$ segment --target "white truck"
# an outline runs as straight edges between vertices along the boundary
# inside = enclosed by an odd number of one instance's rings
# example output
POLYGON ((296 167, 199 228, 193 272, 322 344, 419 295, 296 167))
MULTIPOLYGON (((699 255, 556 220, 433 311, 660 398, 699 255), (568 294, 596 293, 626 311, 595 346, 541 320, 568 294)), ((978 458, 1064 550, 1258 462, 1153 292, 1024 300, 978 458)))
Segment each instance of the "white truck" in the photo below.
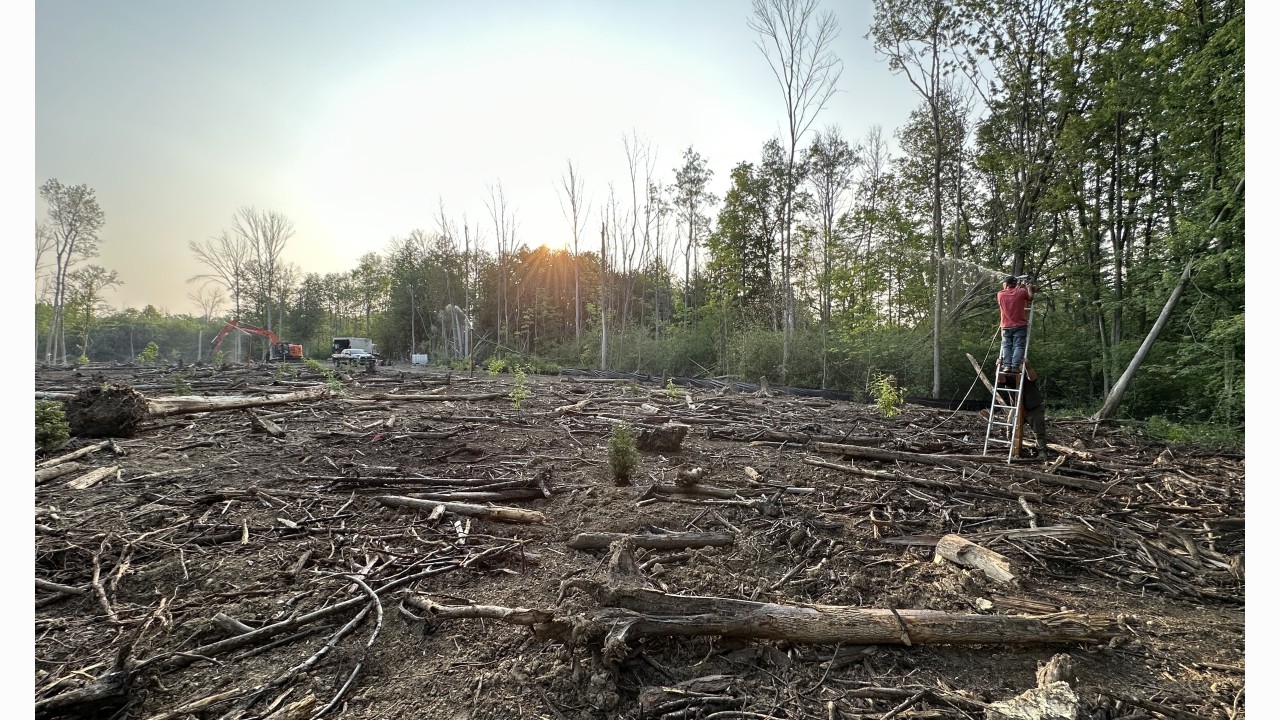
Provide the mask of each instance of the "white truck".
POLYGON ((374 342, 369 338, 347 337, 335 337, 332 344, 333 352, 331 358, 335 367, 343 365, 367 365, 380 364, 382 360, 381 356, 377 354, 374 342))

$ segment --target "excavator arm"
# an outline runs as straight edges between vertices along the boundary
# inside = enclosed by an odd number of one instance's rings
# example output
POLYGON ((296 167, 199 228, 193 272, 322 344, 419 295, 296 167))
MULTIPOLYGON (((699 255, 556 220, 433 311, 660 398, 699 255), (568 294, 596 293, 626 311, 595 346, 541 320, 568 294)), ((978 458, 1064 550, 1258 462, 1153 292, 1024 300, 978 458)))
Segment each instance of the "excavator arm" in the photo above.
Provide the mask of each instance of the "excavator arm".
POLYGON ((216 337, 212 344, 212 353, 218 352, 223 341, 228 334, 233 330, 239 330, 248 334, 260 336, 266 338, 274 346, 280 343, 279 337, 274 332, 234 320, 228 322, 216 337))

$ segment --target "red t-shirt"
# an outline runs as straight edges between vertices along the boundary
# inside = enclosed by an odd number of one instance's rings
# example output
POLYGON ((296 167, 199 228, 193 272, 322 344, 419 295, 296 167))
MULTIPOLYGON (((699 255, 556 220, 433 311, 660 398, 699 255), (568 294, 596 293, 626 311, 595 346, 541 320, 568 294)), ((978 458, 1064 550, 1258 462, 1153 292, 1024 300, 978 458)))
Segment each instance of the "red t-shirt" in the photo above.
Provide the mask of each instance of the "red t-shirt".
POLYGON ((1002 328, 1009 328, 1025 326, 1028 322, 1026 311, 1032 297, 1030 291, 1024 287, 1005 288, 998 292, 997 296, 1001 317, 1000 322, 1002 328))

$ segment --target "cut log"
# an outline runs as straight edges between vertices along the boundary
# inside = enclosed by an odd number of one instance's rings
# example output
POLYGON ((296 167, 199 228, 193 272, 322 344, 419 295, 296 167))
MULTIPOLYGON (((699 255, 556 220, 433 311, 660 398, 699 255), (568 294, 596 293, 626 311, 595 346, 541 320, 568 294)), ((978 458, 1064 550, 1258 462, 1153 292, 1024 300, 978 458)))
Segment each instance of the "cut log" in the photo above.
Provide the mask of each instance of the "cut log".
POLYGON ((179 396, 151 398, 147 400, 149 418, 161 418, 175 415, 258 407, 321 399, 329 396, 331 392, 327 385, 318 385, 313 387, 269 397, 218 396, 200 397, 179 396))
POLYGON ((1010 583, 1016 578, 1010 570, 1010 563, 1003 555, 982 547, 956 534, 948 534, 939 539, 935 547, 936 556, 963 566, 980 570, 991 579, 1001 583, 1010 583))
POLYGON ((83 437, 132 437, 144 421, 177 415, 275 405, 323 398, 331 394, 328 385, 321 385, 264 398, 239 396, 211 397, 180 396, 147 398, 128 385, 119 383, 107 383, 80 391, 72 400, 65 402, 65 411, 72 435, 83 437))
POLYGON ((266 418, 258 416, 251 411, 246 411, 250 419, 250 428, 252 433, 264 433, 274 437, 282 437, 285 433, 281 428, 272 421, 266 418))
POLYGON ((606 548, 616 541, 629 538, 635 547, 651 549, 668 550, 705 547, 716 547, 733 545, 735 541, 734 534, 723 532, 672 532, 660 534, 587 533, 580 533, 568 541, 568 547, 581 550, 606 548))
POLYGON ((411 395, 380 393, 369 396, 375 400, 435 401, 455 401, 462 402, 498 399, 508 397, 509 393, 497 392, 471 395, 422 394, 411 395))
POLYGON ((464 503, 424 500, 399 496, 380 496, 373 499, 383 505, 430 512, 439 508, 451 513, 505 522, 528 523, 546 523, 546 518, 544 513, 517 508, 497 506, 484 506, 464 503))
POLYGON ((1098 641, 1120 634, 1113 620, 1063 613, 1034 617, 957 614, 928 610, 873 609, 853 606, 789 605, 715 597, 674 595, 641 586, 629 537, 613 543, 608 575, 604 582, 576 577, 561 584, 561 598, 572 589, 585 591, 600 607, 571 616, 555 616, 553 611, 485 607, 471 615, 467 607, 449 607, 449 617, 488 617, 533 627, 537 636, 576 644, 594 640, 603 641, 606 657, 625 657, 628 642, 648 637, 715 636, 821 644, 1036 644, 1098 641))
POLYGON ((36 470, 34 475, 35 485, 39 485, 43 483, 61 476, 82 470, 86 467, 84 464, 75 462, 66 463, 36 470))
POLYGON ((96 451, 110 446, 111 440, 105 440, 89 446, 84 447, 72 452, 40 462, 35 466, 37 469, 50 468, 79 458, 96 451))
POLYGON ((111 476, 117 475, 120 469, 119 465, 114 465, 109 467, 94 469, 66 483, 66 486, 71 489, 80 490, 86 489, 111 476))
MULTIPOLYGON (((969 469, 986 465, 985 461, 991 458, 976 457, 971 460, 958 456, 943 456, 891 450, 853 445, 822 442, 815 442, 809 447, 816 452, 838 453, 846 456, 877 460, 887 462, 907 462, 947 467, 969 469)), ((1106 488, 1107 484, 1098 481, 1060 476, 1018 467, 1007 467, 1008 472, 1016 477, 1031 479, 1061 486, 1097 492, 1106 488)))

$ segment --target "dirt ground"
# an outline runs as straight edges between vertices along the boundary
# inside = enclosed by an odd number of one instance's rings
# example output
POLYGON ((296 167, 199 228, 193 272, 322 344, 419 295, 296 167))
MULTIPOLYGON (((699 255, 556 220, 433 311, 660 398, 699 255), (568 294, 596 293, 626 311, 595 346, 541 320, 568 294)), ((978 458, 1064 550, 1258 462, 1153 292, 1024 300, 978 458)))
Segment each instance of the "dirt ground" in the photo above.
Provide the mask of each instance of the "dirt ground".
MULTIPOLYGON (((530 376, 519 393, 513 378, 394 366, 344 378, 339 397, 147 419, 131 438, 75 438, 58 452, 35 457, 35 701, 37 716, 141 718, 619 718, 984 718, 989 707, 1037 687, 1037 669, 1060 652, 1070 657, 1081 717, 1097 720, 1152 718, 1244 718, 1244 457, 1148 443, 1125 428, 1051 417, 1050 436, 1059 453, 1010 463, 983 460, 984 414, 906 406, 898 417, 882 418, 873 405, 791 396, 674 388, 632 381, 530 376), (575 550, 568 543, 583 532, 653 536, 676 531, 727 534, 732 545, 632 551, 631 581, 661 593, 793 606, 844 606, 891 611, 931 610, 1001 622, 1036 616, 1051 628, 1063 618, 1089 617, 1096 640, 931 643, 902 624, 901 641, 868 644, 745 637, 680 627, 648 637, 601 640, 602 597, 582 588, 610 577, 610 549, 575 550), (619 423, 638 431, 668 422, 690 428, 678 451, 645 451, 628 484, 612 479, 608 459, 610 435, 619 423), (935 543, 952 533, 1007 557, 1014 580, 1006 582, 935 556, 935 543), (515 508, 506 519, 401 507, 389 495, 515 508), (40 463, 90 446, 65 475, 40 476, 40 463), (277 437, 250 416, 275 424, 277 437)), ((149 398, 174 395, 176 379, 197 395, 271 398, 326 382, 319 374, 297 369, 38 368, 36 393, 74 393, 110 381, 127 383, 149 398)))

